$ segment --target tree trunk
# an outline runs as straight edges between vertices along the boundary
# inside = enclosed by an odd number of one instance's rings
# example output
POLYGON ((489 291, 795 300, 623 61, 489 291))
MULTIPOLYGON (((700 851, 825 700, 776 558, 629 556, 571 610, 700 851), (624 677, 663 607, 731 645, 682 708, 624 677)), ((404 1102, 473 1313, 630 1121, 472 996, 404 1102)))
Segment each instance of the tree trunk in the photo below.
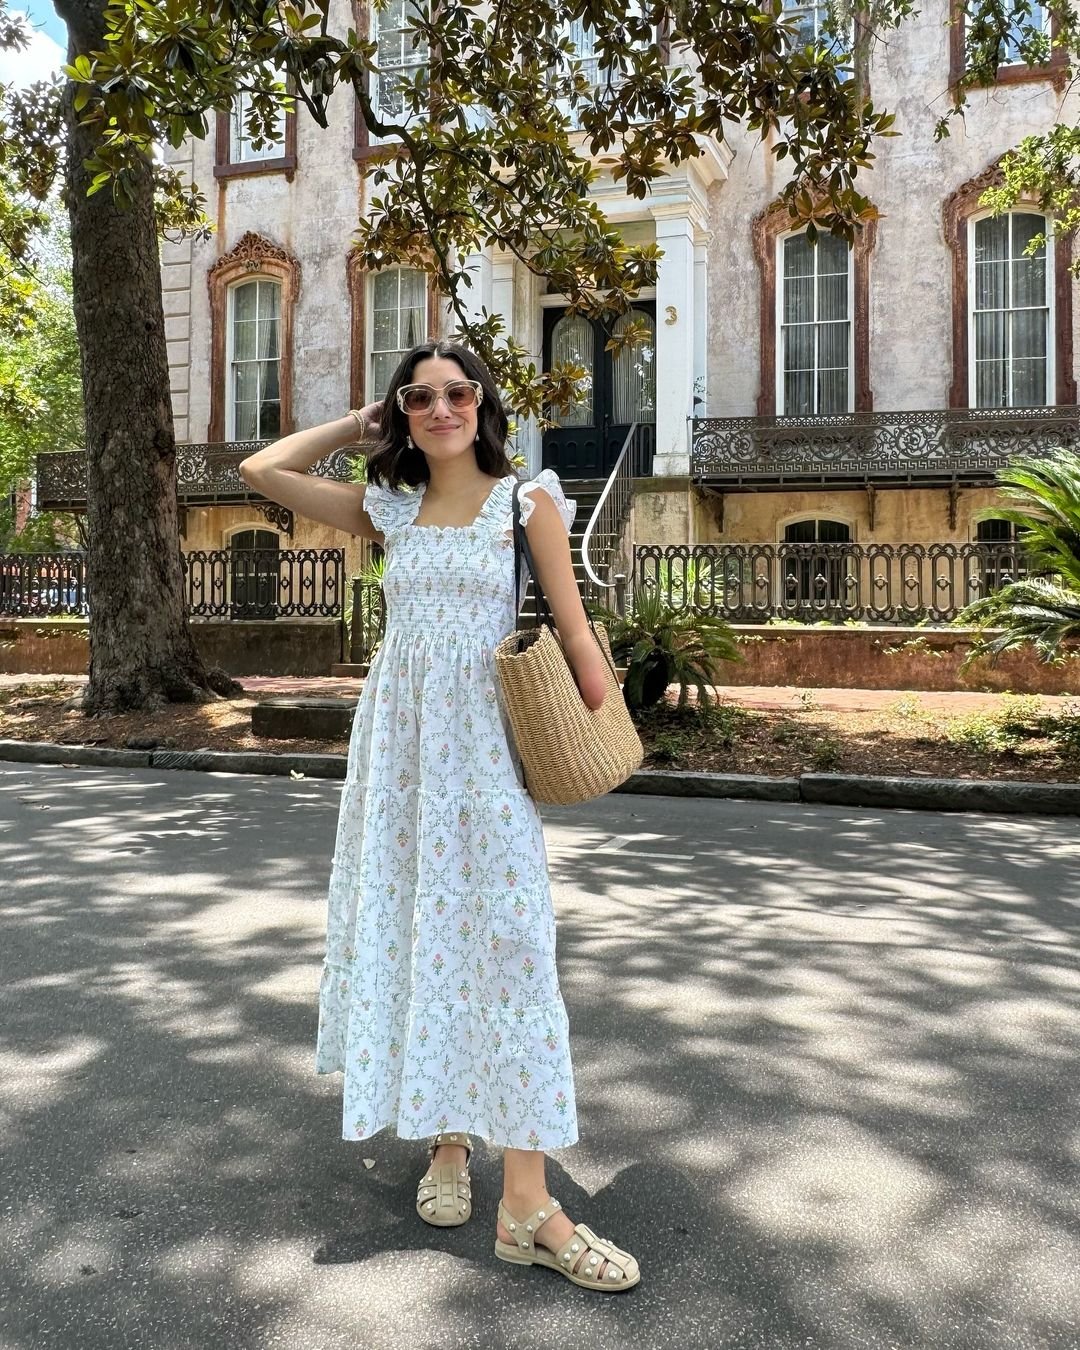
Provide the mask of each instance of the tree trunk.
MULTIPOLYGON (((115 205, 109 186, 87 198, 91 177, 84 164, 96 148, 97 130, 80 126, 72 104, 75 86, 69 83, 64 98, 67 139, 66 189, 72 236, 74 310, 81 354, 86 420, 90 678, 82 709, 91 714, 160 707, 166 701, 204 701, 239 689, 222 672, 205 670, 189 630, 179 542, 175 452, 151 167, 143 162, 136 171, 130 210, 115 205)), ((68 61, 103 46, 105 0, 57 0, 56 9, 69 27, 68 61)))

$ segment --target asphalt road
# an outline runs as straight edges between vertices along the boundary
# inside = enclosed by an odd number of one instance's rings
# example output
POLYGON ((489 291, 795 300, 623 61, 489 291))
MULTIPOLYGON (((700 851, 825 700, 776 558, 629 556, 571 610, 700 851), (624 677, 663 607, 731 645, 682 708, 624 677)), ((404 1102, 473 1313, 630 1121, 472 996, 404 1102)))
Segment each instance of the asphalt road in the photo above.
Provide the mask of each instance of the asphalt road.
POLYGON ((1075 821, 613 796, 587 807, 544 811, 560 925, 560 965, 573 1034, 583 1143, 550 1159, 549 1183, 568 1211, 637 1254, 644 1276, 637 1290, 601 1300, 544 1271, 506 1268, 492 1254, 498 1151, 481 1146, 474 1167, 475 1218, 463 1230, 429 1230, 412 1213, 419 1149, 385 1134, 360 1145, 339 1139, 340 1080, 311 1072, 325 895, 339 783, 0 765, 0 1349, 394 1350, 703 1347, 708 1350, 1076 1350, 1080 1345, 1080 834, 1075 821))

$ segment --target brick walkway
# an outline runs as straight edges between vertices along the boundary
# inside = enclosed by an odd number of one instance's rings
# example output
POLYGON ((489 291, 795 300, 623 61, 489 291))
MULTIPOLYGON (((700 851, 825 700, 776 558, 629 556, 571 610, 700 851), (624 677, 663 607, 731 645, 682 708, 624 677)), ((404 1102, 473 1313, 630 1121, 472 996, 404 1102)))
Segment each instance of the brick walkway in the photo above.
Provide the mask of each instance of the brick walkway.
MULTIPOLYGON (((1000 694, 892 690, 804 689, 797 687, 717 686, 717 693, 726 700, 746 707, 789 710, 807 705, 830 711, 871 711, 883 709, 903 697, 915 697, 923 709, 960 714, 993 708, 1001 698, 1000 694)), ((362 682, 353 678, 240 677, 240 683, 256 698, 283 696, 356 698, 362 682)), ((62 682, 77 685, 85 682, 85 676, 18 675, 0 674, 0 689, 30 682, 62 682)), ((1040 696, 1048 707, 1080 703, 1080 696, 1045 696, 1040 696)))

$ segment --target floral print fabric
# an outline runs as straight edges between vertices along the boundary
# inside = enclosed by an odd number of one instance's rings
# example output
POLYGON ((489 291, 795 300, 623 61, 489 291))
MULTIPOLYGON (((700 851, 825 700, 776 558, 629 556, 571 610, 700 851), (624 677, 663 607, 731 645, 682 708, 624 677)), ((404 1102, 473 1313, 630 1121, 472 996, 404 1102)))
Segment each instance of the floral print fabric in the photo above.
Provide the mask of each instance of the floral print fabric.
MULTIPOLYGON (((541 820, 527 792, 494 675, 493 647, 515 627, 511 517, 512 476, 498 481, 474 523, 464 527, 415 525, 423 493, 367 486, 367 513, 385 536, 387 629, 361 694, 352 731, 329 889, 327 944, 321 986, 316 1071, 344 1073, 343 1138, 358 1141, 391 1124, 402 1138, 426 1137, 443 1130, 466 1130, 499 1145, 545 1150, 575 1143, 577 1126, 567 1020, 556 973, 554 920, 541 820)), ((522 516, 527 520, 537 488, 550 493, 568 530, 576 512, 552 470, 544 470, 521 491, 522 516)))

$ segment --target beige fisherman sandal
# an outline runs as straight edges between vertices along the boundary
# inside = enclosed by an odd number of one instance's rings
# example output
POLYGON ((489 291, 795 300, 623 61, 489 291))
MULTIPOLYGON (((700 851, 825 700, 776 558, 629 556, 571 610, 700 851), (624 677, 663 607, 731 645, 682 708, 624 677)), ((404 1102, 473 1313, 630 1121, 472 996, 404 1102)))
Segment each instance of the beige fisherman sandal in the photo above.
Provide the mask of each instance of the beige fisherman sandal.
POLYGON ((515 1219, 500 1200, 498 1212, 499 1220, 515 1240, 512 1245, 496 1238, 495 1255, 510 1264, 539 1265, 556 1270, 578 1286, 603 1292, 617 1292, 631 1288, 640 1281, 640 1271, 636 1258, 596 1235, 587 1225, 577 1224, 573 1234, 556 1253, 535 1245, 536 1232, 549 1216, 561 1208, 558 1200, 550 1199, 546 1206, 524 1220, 515 1219))
POLYGON ((472 1151, 472 1142, 466 1133, 441 1133, 435 1136, 429 1150, 430 1163, 427 1172, 418 1185, 416 1207, 421 1218, 428 1224, 441 1227, 458 1226, 465 1223, 472 1214, 471 1181, 468 1167, 472 1151), (435 1151, 441 1145, 460 1145, 466 1149, 466 1165, 463 1170, 450 1163, 434 1164, 435 1151))

